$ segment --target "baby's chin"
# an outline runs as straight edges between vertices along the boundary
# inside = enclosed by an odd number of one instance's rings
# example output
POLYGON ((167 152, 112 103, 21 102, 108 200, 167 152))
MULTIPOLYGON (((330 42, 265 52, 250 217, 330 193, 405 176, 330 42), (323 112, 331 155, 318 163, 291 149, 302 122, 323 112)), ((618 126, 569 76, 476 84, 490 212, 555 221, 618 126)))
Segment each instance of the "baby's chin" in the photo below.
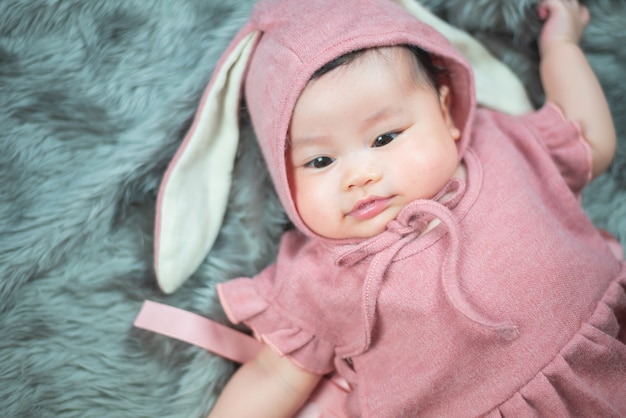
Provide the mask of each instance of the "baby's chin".
POLYGON ((362 240, 374 237, 385 231, 389 222, 395 219, 402 209, 401 206, 392 205, 374 218, 366 220, 359 220, 344 215, 344 217, 339 223, 335 223, 333 228, 331 225, 310 225, 305 222, 305 224, 313 233, 322 238, 334 240, 362 240))
POLYGON ((342 234, 336 238, 339 239, 367 239, 378 235, 386 230, 388 223, 394 220, 397 214, 396 215, 383 217, 381 216, 377 219, 373 219, 363 222, 347 230, 342 234))

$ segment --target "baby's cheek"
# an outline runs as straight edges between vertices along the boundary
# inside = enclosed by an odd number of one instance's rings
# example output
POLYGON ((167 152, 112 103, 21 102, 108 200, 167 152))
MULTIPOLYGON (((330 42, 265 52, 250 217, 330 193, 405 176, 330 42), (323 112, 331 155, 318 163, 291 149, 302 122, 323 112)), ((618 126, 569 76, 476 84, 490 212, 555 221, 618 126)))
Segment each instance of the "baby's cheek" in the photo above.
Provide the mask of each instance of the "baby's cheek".
POLYGON ((299 215, 306 224, 309 224, 308 220, 311 216, 310 213, 315 211, 316 200, 320 199, 319 192, 315 186, 315 183, 307 180, 306 177, 296 177, 291 187, 292 189, 292 197, 299 215))

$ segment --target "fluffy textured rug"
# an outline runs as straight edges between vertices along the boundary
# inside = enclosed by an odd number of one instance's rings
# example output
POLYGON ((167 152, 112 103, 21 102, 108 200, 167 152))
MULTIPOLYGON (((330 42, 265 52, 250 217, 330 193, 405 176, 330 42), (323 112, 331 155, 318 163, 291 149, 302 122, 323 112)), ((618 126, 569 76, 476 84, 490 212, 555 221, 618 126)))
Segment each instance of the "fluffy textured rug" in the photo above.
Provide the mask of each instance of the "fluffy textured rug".
MULTIPOLYGON (((204 417, 234 366, 228 362, 197 348, 132 328, 132 321, 146 297, 225 321, 214 294, 214 284, 232 277, 256 272, 272 259, 285 220, 272 191, 244 113, 242 116, 243 133, 227 215, 216 245, 192 279, 173 295, 165 296, 156 288, 152 267, 152 229, 157 189, 165 168, 191 121, 194 110, 218 57, 247 15, 253 0, 108 0, 104 3, 87 0, 3 0, 0 4, 0 290, 0 409, 3 417, 204 417)), ((597 179, 585 193, 584 204, 596 223, 626 241, 626 88, 621 79, 626 71, 625 1, 587 0, 593 17, 582 44, 599 76, 612 106, 620 140, 617 158, 610 172, 597 179)), ((453 24, 472 33, 513 68, 524 81, 535 104, 541 103, 542 95, 536 74, 537 58, 535 41, 540 25, 535 13, 536 0, 423 0, 424 4, 453 24)))

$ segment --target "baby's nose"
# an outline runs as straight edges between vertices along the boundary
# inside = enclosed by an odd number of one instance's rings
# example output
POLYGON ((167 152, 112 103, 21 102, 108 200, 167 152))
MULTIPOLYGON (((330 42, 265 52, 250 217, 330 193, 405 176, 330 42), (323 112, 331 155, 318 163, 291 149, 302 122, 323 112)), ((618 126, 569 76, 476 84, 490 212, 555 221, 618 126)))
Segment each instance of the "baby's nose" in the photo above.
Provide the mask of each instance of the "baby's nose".
POLYGON ((382 177, 382 172, 379 167, 371 164, 364 164, 360 165, 356 165, 347 170, 344 181, 344 189, 349 190, 356 187, 363 187, 372 183, 378 182, 382 177))

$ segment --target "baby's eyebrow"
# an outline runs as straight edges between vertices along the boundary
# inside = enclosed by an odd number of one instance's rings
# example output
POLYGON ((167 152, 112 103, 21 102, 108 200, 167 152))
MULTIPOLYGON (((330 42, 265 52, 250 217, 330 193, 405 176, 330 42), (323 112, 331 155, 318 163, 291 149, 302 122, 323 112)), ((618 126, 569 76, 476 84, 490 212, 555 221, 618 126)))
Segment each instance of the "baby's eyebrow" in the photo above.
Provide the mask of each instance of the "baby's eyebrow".
POLYGON ((290 146, 292 149, 301 147, 299 148, 310 146, 317 146, 325 144, 330 142, 330 138, 324 135, 309 135, 311 136, 291 137, 290 140, 290 146))
POLYGON ((392 115, 396 111, 392 107, 388 106, 383 107, 378 109, 374 112, 364 118, 361 123, 365 126, 373 124, 392 115))

